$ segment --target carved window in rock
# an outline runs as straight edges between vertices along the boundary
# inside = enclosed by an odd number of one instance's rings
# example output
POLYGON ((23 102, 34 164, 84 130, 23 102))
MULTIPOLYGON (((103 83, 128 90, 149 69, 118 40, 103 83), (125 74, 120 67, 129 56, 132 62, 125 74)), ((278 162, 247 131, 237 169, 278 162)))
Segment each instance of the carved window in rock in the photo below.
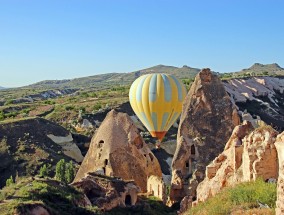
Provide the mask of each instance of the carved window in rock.
POLYGON ((192 172, 192 160, 190 157, 188 161, 187 160, 185 164, 188 175, 189 174, 193 173, 192 172))
POLYGON ((103 169, 104 175, 106 175, 106 168, 105 167, 101 168, 103 169))
POLYGON ((97 147, 100 148, 103 146, 104 142, 103 140, 100 140, 97 147))
POLYGON ((153 162, 154 158, 152 154, 150 153, 149 152, 149 156, 152 162, 153 162))
POLYGON ((131 206, 132 205, 131 202, 131 197, 128 193, 128 195, 126 195, 125 200, 125 205, 131 206))
POLYGON ((196 151, 195 149, 195 145, 193 145, 195 144, 191 145, 191 155, 195 155, 196 151))
POLYGON ((186 162, 186 168, 189 168, 189 162, 186 162))

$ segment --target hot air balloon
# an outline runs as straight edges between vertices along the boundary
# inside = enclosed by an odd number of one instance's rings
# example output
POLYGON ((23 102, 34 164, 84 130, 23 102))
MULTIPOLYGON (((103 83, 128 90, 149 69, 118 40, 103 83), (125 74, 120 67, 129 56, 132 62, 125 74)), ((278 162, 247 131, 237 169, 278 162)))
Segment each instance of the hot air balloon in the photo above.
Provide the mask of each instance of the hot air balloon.
POLYGON ((161 141, 169 129, 174 123, 178 118, 182 110, 182 104, 184 99, 186 95, 186 89, 182 83, 174 76, 169 74, 149 74, 138 77, 131 86, 129 93, 129 98, 132 109, 140 120, 145 126, 152 136, 157 138, 161 141))

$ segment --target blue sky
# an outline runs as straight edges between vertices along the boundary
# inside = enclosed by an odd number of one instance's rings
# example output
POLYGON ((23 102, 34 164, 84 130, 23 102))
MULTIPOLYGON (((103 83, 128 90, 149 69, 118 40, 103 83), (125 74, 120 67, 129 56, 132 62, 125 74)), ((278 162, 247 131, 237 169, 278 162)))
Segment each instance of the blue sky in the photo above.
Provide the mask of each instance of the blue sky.
POLYGON ((264 63, 277 63, 284 68, 284 1, 280 0, 156 0, 48 0, 0 0, 0 86, 9 87, 21 86, 48 79, 66 79, 112 72, 130 72, 160 64, 170 65, 179 67, 186 65, 199 68, 208 67, 215 71, 222 72, 233 72, 249 67, 255 62, 264 63))

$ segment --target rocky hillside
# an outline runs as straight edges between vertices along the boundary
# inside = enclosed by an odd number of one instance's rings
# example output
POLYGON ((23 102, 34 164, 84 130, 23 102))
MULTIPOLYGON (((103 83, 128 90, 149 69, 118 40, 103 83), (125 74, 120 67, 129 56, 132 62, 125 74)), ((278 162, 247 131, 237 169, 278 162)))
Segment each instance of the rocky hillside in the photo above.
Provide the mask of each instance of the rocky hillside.
POLYGON ((266 64, 255 63, 250 67, 246 69, 244 69, 239 72, 233 73, 236 75, 245 75, 247 74, 251 76, 267 75, 271 76, 284 75, 284 69, 277 64, 278 63, 268 64, 264 65, 266 64))
POLYGON ((80 162, 83 158, 79 149, 75 144, 71 135, 66 129, 50 121, 40 118, 32 118, 30 119, 22 120, 1 124, 0 125, 0 176, 0 187, 4 186, 6 180, 12 175, 13 177, 17 176, 34 175, 38 174, 39 169, 43 164, 48 163, 52 165, 55 169, 55 164, 61 159, 69 160, 73 159, 74 162, 80 162))
MULTIPOLYGON (((75 93, 79 89, 57 89, 53 90, 47 90, 41 91, 37 93, 32 92, 28 94, 21 96, 18 97, 9 101, 9 103, 13 104, 26 103, 32 103, 36 101, 44 100, 48 99, 55 98, 68 95, 75 93)), ((3 90, 2 92, 3 98, 12 93, 8 90, 3 90)), ((0 106, 4 105, 4 103, 8 100, 2 99, 0 99, 0 106)))
MULTIPOLYGON (((200 70, 201 69, 189 67, 185 65, 182 67, 178 67, 162 65, 158 65, 152 67, 128 73, 112 73, 96 75, 92 76, 73 79, 59 80, 49 80, 43 81, 27 86, 29 88, 46 88, 50 89, 55 88, 83 88, 105 86, 118 85, 120 84, 125 85, 130 84, 138 77, 145 74, 154 73, 164 73, 176 75, 175 76, 180 79, 193 79, 200 70)), ((265 75, 272 76, 279 75, 284 76, 284 69, 277 64, 265 64, 256 63, 250 67, 237 72, 228 73, 231 77, 256 76, 265 75)), ((223 74, 219 73, 220 77, 223 74)))
POLYGON ((258 116, 265 122, 270 125, 272 125, 278 130, 283 130, 284 128, 284 77, 253 77, 251 78, 244 78, 234 79, 228 80, 223 82, 225 86, 226 90, 230 96, 233 103, 237 105, 240 111, 244 112, 245 110, 251 114, 255 118, 258 116))
POLYGON ((172 74, 181 79, 187 78, 193 78, 198 73, 199 69, 193 68, 186 66, 180 68, 171 66, 160 65, 128 73, 111 73, 91 76, 73 79, 61 80, 52 80, 42 81, 28 86, 26 87, 35 88, 76 88, 81 87, 85 88, 89 87, 93 87, 117 85, 121 84, 123 85, 130 84, 138 77, 145 74, 152 73, 165 73, 172 74))

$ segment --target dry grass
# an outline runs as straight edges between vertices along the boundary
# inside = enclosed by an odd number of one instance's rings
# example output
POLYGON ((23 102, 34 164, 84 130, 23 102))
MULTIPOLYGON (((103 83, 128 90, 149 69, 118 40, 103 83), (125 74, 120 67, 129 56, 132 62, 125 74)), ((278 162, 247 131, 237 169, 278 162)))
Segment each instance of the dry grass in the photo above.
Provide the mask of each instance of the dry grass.
POLYGON ((274 211, 276 199, 276 184, 266 183, 263 180, 259 179, 254 182, 243 183, 231 188, 227 188, 222 191, 214 197, 210 198, 205 202, 199 204, 188 211, 188 214, 195 215, 216 215, 239 214, 269 214, 274 214, 274 211), (271 209, 260 209, 257 201, 261 202, 268 205, 271 209))

